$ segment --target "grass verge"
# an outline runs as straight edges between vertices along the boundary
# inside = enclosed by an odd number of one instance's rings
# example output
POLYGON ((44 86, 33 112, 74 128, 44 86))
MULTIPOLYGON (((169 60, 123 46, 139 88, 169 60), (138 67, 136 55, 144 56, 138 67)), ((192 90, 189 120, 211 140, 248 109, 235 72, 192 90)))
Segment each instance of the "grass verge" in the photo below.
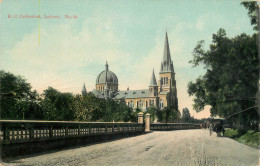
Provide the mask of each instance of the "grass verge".
POLYGON ((260 132, 256 132, 252 130, 245 131, 245 130, 234 129, 230 129, 226 131, 225 132, 225 136, 233 139, 239 142, 247 145, 251 147, 258 148, 260 148, 259 139, 260 141, 260 132))
POLYGON ((256 132, 252 130, 248 130, 248 131, 236 129, 234 130, 235 129, 230 129, 225 132, 225 136, 233 139, 239 142, 252 147, 255 148, 260 148, 260 143, 259 145, 260 139, 260 132, 256 132))

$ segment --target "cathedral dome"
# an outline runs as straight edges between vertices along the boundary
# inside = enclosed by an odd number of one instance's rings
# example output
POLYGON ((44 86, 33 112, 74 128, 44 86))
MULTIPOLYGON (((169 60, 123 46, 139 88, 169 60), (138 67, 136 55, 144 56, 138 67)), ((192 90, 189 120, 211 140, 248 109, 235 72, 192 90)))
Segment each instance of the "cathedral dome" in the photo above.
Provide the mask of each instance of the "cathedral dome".
MULTIPOLYGON (((118 79, 116 75, 111 71, 108 70, 107 73, 107 83, 113 83, 118 84, 118 79)), ((105 83, 106 79, 106 72, 105 70, 103 71, 97 76, 96 83, 97 84, 105 83)))
POLYGON ((117 77, 112 71, 108 70, 108 64, 106 64, 106 70, 102 71, 97 77, 96 82, 96 84, 102 84, 106 82, 106 79, 107 81, 107 83, 111 83, 118 84, 118 79, 117 77), (107 80, 106 78, 106 73, 107 74, 107 80))

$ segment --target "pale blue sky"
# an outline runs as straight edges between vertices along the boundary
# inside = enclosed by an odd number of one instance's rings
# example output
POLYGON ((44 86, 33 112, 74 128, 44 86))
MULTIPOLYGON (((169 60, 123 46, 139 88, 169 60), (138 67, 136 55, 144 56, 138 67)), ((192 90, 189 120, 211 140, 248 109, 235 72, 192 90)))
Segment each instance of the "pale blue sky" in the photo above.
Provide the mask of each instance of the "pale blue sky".
POLYGON ((192 59, 192 52, 198 40, 205 40, 208 45, 211 41, 212 33, 216 33, 219 28, 224 28, 230 37, 243 33, 252 34, 253 32, 247 12, 238 0, 181 0, 149 0, 138 1, 128 0, 124 1, 108 0, 40 0, 40 5, 38 0, 3 0, 0 6, 0 55, 1 69, 24 76, 32 86, 40 92, 50 86, 65 92, 79 93, 85 81, 88 92, 94 88, 96 76, 104 69, 106 59, 112 71, 119 77, 119 89, 125 90, 128 86, 132 89, 144 89, 148 88, 153 67, 154 67, 157 79, 162 58, 165 32, 167 28, 168 33, 171 55, 175 68, 180 110, 187 106, 195 117, 208 116, 208 112, 196 114, 192 110, 192 98, 187 95, 187 83, 205 72, 202 68, 192 68, 188 61, 192 59), (59 15, 62 19, 12 19, 8 18, 8 14, 38 15, 59 15), (64 19, 64 14, 76 15, 77 19, 64 19), (39 21, 40 23, 40 45, 38 44, 39 38, 39 21))

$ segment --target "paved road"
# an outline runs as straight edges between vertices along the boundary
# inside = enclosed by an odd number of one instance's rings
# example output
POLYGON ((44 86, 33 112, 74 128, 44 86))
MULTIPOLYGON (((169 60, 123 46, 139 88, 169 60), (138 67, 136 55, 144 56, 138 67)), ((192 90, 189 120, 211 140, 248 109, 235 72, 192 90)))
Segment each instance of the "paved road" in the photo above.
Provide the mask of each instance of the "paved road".
POLYGON ((197 130, 189 130, 167 131, 154 132, 147 134, 98 144, 86 146, 74 149, 71 149, 19 159, 13 159, 5 163, 7 165, 73 165, 96 165, 100 166, 105 165, 111 165, 115 166, 119 165, 144 166, 155 166, 176 165, 190 166, 200 165, 198 166, 207 165, 235 165, 233 166, 244 165, 246 166, 251 165, 256 166, 259 161, 259 150, 244 145, 225 137, 216 137, 215 133, 211 136, 209 136, 209 130, 199 129, 197 130))

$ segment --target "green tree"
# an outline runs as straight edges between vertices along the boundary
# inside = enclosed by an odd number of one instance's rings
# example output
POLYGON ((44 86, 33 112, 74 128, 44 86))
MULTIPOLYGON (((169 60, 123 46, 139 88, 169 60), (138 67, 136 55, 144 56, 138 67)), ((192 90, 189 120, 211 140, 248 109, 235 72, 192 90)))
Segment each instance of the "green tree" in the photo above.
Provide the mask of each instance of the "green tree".
POLYGON ((39 96, 36 91, 31 91, 31 87, 29 83, 27 83, 25 79, 21 76, 17 76, 9 72, 4 72, 6 71, 2 70, 0 72, 0 99, 1 113, 0 118, 3 119, 38 119, 42 118, 42 114, 41 109, 39 103, 40 103, 39 96))
POLYGON ((165 118, 163 117, 165 117, 164 112, 166 112, 162 110, 158 110, 156 113, 156 115, 159 123, 160 122, 164 122, 165 118))
POLYGON ((89 106, 89 104, 88 99, 86 95, 82 96, 83 95, 76 95, 74 98, 74 102, 73 102, 74 104, 76 120, 81 121, 91 121, 93 112, 91 111, 93 111, 89 106))
POLYGON ((167 108, 166 111, 166 122, 178 122, 180 118, 180 114, 181 115, 179 110, 174 107, 169 107, 171 108, 167 108))
POLYGON ((182 113, 181 121, 184 122, 190 122, 191 120, 191 118, 190 113, 188 108, 183 108, 182 113))
POLYGON ((132 109, 125 104, 125 102, 116 101, 112 100, 106 100, 105 103, 105 108, 103 114, 102 121, 106 121, 109 122, 113 121, 118 122, 122 121, 126 122, 131 120, 133 119, 132 114, 132 109))
POLYGON ((251 36, 244 34, 239 35, 233 38, 228 38, 224 29, 220 29, 215 35, 214 33, 212 43, 207 51, 203 48, 205 42, 200 41, 195 48, 193 54, 193 60, 191 62, 195 67, 202 63, 207 71, 204 75, 197 78, 195 82, 188 82, 188 93, 195 96, 194 103, 194 107, 197 112, 203 110, 205 105, 210 105, 211 107, 210 111, 213 116, 217 115, 224 117, 241 110, 254 106, 254 102, 253 98, 255 95, 257 90, 258 70, 259 65, 257 56, 256 35, 251 36))
POLYGON ((149 113, 150 115, 151 122, 154 122, 157 117, 157 113, 158 109, 155 107, 148 107, 145 112, 144 114, 149 113))
POLYGON ((74 105, 73 100, 74 102, 74 96, 70 93, 62 93, 55 89, 51 87, 48 87, 48 89, 44 90, 44 94, 43 92, 44 98, 42 103, 42 107, 44 110, 44 119, 49 120, 54 120, 65 121, 74 120, 75 118, 74 105))
POLYGON ((253 29, 256 30, 257 30, 257 10, 258 6, 256 0, 255 2, 251 1, 246 1, 241 3, 248 11, 248 16, 250 17, 251 25, 253 25, 253 29))
POLYGON ((165 109, 159 110, 157 111, 157 115, 156 113, 159 122, 167 123, 178 122, 180 117, 180 113, 179 110, 175 109, 177 108, 172 107, 168 108, 168 107, 163 108, 165 109))
POLYGON ((104 101, 96 97, 91 93, 89 93, 83 98, 85 98, 88 110, 89 110, 89 113, 91 113, 91 121, 100 121, 100 120, 103 116, 104 111, 105 107, 104 105, 104 101))

